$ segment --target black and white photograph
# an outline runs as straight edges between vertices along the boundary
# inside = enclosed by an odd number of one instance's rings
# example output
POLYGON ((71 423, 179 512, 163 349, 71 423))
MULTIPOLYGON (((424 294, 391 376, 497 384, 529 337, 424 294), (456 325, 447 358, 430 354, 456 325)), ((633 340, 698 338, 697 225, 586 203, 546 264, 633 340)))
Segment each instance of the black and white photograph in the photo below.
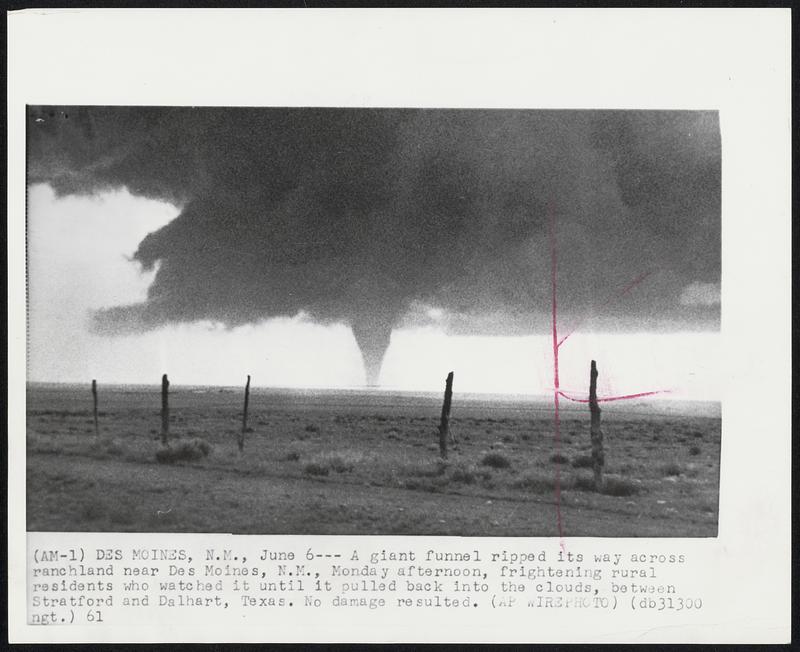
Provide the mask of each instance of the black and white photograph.
POLYGON ((27 529, 33 531, 240 533, 244 534, 452 535, 474 537, 716 537, 719 523, 722 377, 720 354, 721 258, 721 124, 717 110, 547 109, 28 105, 26 112, 27 383, 26 456, 27 529))
POLYGON ((791 309, 792 141, 791 10, 778 8, 325 9, 309 5, 294 9, 12 9, 8 12, 8 325, 8 636, 11 643, 482 643, 785 643, 791 641, 791 309))

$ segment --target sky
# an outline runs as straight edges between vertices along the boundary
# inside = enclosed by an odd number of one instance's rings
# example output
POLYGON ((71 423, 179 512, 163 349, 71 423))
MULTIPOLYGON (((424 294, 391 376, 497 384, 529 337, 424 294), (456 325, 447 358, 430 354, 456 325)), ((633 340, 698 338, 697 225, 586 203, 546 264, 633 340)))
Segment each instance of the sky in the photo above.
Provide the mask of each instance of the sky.
POLYGON ((76 382, 99 376, 109 382, 155 382, 167 370, 175 383, 237 385, 248 372, 263 386, 353 387, 370 380, 388 388, 437 391, 451 368, 464 391, 543 393, 553 386, 550 323, 551 223, 555 228, 560 330, 578 328, 561 349, 561 387, 586 392, 589 358, 598 359, 601 390, 614 394, 668 388, 679 398, 718 399, 719 281, 720 277, 719 130, 715 112, 593 112, 150 109, 34 107, 29 111, 29 380, 76 382))

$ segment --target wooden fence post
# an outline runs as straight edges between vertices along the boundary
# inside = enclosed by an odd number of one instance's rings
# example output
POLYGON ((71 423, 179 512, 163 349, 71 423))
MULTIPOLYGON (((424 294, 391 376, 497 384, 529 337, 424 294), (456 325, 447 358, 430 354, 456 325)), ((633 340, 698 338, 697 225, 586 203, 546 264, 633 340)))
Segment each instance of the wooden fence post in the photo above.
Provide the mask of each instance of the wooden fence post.
POLYGON ((449 421, 452 396, 453 373, 451 370, 446 379, 446 384, 439 428, 439 440, 440 454, 443 460, 447 458, 447 440, 449 432, 449 421))
POLYGON ((596 366, 596 362, 592 359, 590 370, 590 380, 589 403, 591 418, 590 426, 592 450, 592 457, 594 476, 595 490, 599 492, 603 489, 603 472, 604 462, 603 437, 600 424, 601 420, 601 412, 597 400, 597 393, 596 389, 598 372, 596 366))
POLYGON ((167 374, 163 374, 162 379, 162 385, 161 396, 162 400, 161 421, 162 419, 161 436, 162 444, 166 445, 167 443, 169 432, 169 417, 168 394, 169 383, 167 374))
POLYGON ((238 445, 240 452, 243 451, 245 435, 247 428, 248 411, 249 401, 250 384, 251 378, 248 374, 245 388, 244 401, 242 425, 241 432, 238 441, 238 445))
POLYGON ((93 407, 93 412, 95 431, 96 436, 99 436, 98 411, 98 406, 97 383, 95 378, 92 381, 93 407))

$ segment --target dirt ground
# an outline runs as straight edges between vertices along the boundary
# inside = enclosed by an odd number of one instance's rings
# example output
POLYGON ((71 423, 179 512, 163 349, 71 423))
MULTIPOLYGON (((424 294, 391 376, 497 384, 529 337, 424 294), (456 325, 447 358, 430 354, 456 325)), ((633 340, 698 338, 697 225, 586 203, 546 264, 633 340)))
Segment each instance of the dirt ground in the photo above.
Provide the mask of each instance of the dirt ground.
POLYGON ((603 409, 607 485, 603 493, 594 492, 590 462, 589 415, 585 405, 568 406, 562 413, 561 438, 556 445, 551 407, 547 401, 454 395, 451 428, 458 442, 440 462, 436 429, 442 402, 439 396, 367 392, 253 390, 243 454, 238 450, 243 390, 171 387, 170 444, 166 452, 160 442, 160 387, 100 387, 99 436, 94 433, 90 387, 29 385, 27 397, 27 523, 30 531, 113 531, 218 532, 276 534, 364 534, 502 536, 558 536, 558 510, 564 536, 716 536, 717 529, 721 422, 718 405, 651 401, 603 409))

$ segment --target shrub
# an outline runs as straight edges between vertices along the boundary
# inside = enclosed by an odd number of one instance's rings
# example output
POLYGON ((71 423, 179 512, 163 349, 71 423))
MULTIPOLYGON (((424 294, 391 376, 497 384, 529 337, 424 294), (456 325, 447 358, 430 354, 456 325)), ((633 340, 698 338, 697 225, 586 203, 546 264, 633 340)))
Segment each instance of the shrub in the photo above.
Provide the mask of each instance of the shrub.
POLYGON ((570 462, 569 457, 559 453, 554 453, 550 458, 551 463, 565 464, 570 462))
POLYGON ((572 462, 572 466, 575 468, 593 468, 593 459, 591 455, 578 455, 572 462))
POLYGON ((681 467, 675 462, 670 462, 661 466, 661 471, 663 476, 679 476, 681 473, 681 467))
POLYGON ((338 473, 342 473, 352 471, 354 464, 352 460, 349 460, 340 455, 333 455, 328 460, 328 467, 338 473))
POLYGON ((692 445, 689 450, 690 454, 691 455, 695 456, 700 454, 701 452, 701 448, 696 445, 692 445))
POLYGON ((304 467, 304 473, 309 475, 322 476, 327 476, 330 470, 328 466, 317 462, 308 462, 304 467))
POLYGON ((460 465, 453 468, 449 476, 451 481, 456 482, 460 482, 466 484, 472 484, 476 479, 476 475, 474 471, 471 467, 467 467, 460 465))
POLYGON ((101 440, 101 445, 103 450, 110 455, 118 455, 123 452, 123 448, 120 441, 116 439, 110 438, 105 439, 101 440))
POLYGON ((602 490, 603 494, 612 496, 621 497, 634 495, 638 493, 640 488, 637 484, 627 479, 614 477, 614 476, 605 478, 602 490))
POLYGON ((327 475, 332 471, 336 471, 336 473, 346 473, 353 470, 353 468, 361 457, 360 455, 352 453, 340 454, 342 453, 335 453, 337 454, 320 457, 307 463, 302 469, 310 475, 327 475))
POLYGON ((422 464, 415 464, 409 465, 404 468, 404 473, 407 475, 422 477, 434 477, 443 475, 448 467, 447 463, 442 460, 438 460, 434 463, 422 464))
POLYGON ((291 451, 286 455, 285 459, 288 461, 296 461, 300 459, 300 453, 297 451, 291 451))
POLYGON ((160 463, 174 463, 180 461, 194 461, 206 457, 210 453, 211 447, 207 440, 197 438, 186 440, 178 440, 159 449, 156 453, 156 460, 160 463))
POLYGON ((595 485, 594 478, 590 476, 584 475, 579 475, 574 479, 573 484, 573 488, 580 491, 595 491, 595 485))
POLYGON ((433 480, 427 479, 426 480, 415 478, 404 480, 403 485, 404 488, 412 490, 418 490, 432 492, 437 492, 438 487, 433 480))
POLYGON ((317 425, 313 424, 308 424, 305 428, 306 433, 307 432, 314 433, 319 432, 319 428, 317 425))
POLYGON ((524 474, 514 481, 514 486, 519 488, 528 490, 537 493, 546 493, 554 490, 555 486, 555 482, 552 478, 548 478, 537 475, 531 472, 529 472, 524 474))
POLYGON ((481 461, 482 465, 498 469, 511 467, 511 463, 509 459, 501 453, 495 452, 485 454, 481 461))
POLYGON ((205 440, 201 438, 196 438, 191 441, 193 446, 199 449, 203 456, 208 456, 211 451, 211 445, 205 440))

